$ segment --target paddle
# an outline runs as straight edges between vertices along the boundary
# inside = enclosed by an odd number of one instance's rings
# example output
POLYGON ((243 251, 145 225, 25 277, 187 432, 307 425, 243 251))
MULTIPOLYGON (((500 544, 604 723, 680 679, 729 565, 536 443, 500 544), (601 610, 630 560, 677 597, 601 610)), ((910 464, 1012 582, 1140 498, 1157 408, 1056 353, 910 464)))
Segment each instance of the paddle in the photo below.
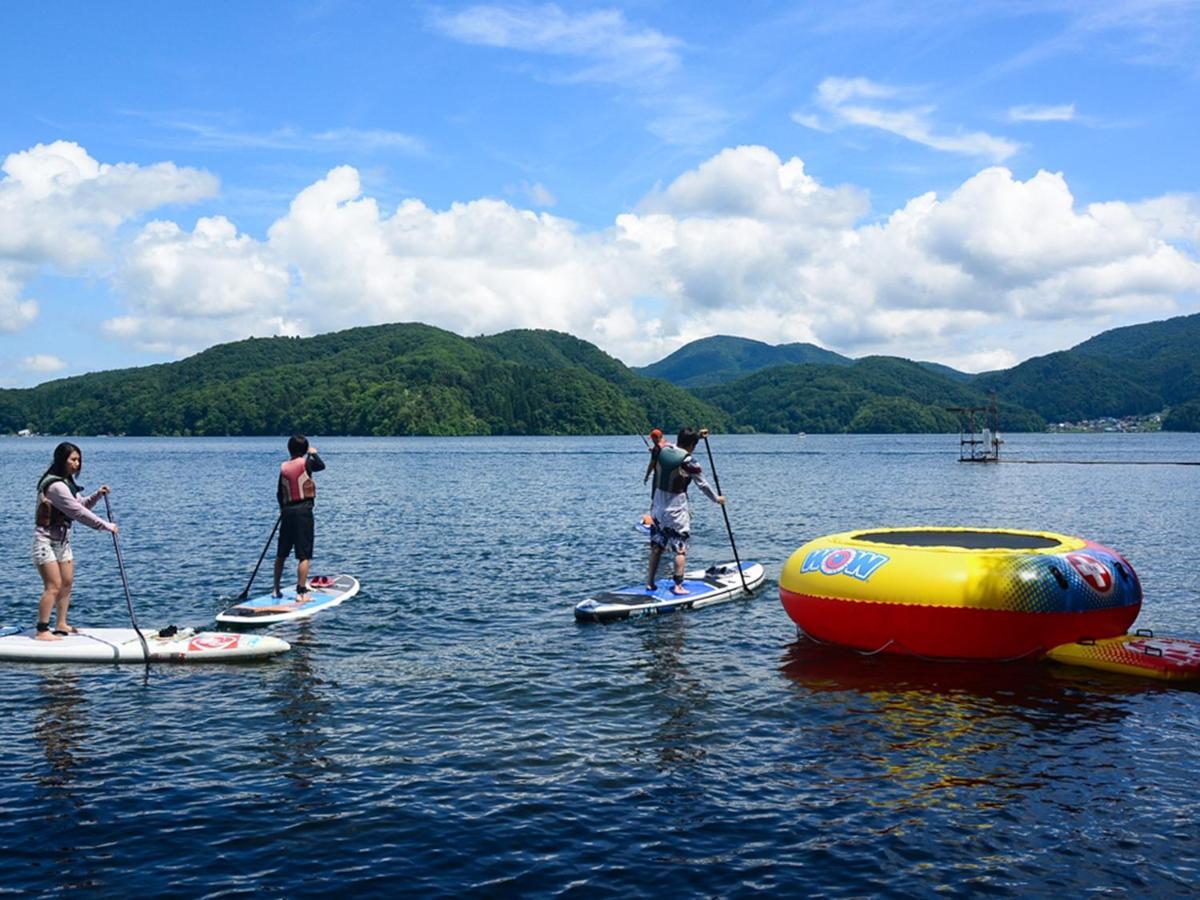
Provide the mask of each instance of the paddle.
MULTIPOLYGON (((150 654, 147 643, 139 628, 135 614, 128 581, 117 533, 113 531, 112 536, 117 560, 132 625, 138 637, 142 647, 147 668, 150 662, 150 654)), ((104 494, 106 513, 109 521, 115 523, 108 494, 104 494)))
MULTIPOLYGON (((737 551, 726 506, 723 502, 721 507, 732 550, 744 590, 750 595, 750 590, 747 584, 737 551)), ((704 441, 713 477, 714 484, 719 495, 724 494, 721 490, 715 464, 709 443, 707 429, 701 429, 701 435, 704 441)))
POLYGON ((247 599, 253 582, 262 563, 278 528, 281 522, 282 514, 280 514, 276 521, 251 575, 247 584, 243 591, 235 598, 235 602, 241 602, 247 599))

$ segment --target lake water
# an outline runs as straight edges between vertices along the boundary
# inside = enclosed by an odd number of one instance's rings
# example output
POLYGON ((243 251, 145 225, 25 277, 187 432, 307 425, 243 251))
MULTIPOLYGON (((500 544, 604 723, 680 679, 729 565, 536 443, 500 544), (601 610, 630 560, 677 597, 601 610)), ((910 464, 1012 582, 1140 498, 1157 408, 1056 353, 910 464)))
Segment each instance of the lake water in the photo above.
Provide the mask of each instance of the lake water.
MULTIPOLYGON (((0 664, 1 890, 102 895, 503 894, 634 897, 782 893, 834 896, 966 894, 1081 896, 1085 891, 1173 896, 1196 892, 1200 854, 1200 692, 1044 664, 972 665, 861 657, 801 641, 778 601, 776 576, 791 551, 817 535, 858 527, 930 524, 1048 529, 1091 538, 1123 552, 1141 576, 1147 599, 1137 624, 1179 636, 1200 637, 1199 467, 1164 465, 959 465, 955 436, 715 436, 711 443, 741 557, 765 563, 769 580, 754 600, 681 615, 601 626, 576 624, 572 606, 591 592, 642 578, 645 545, 632 527, 646 506, 640 438, 313 439, 329 467, 318 476, 316 572, 356 573, 364 586, 359 597, 310 621, 272 629, 293 644, 290 653, 262 664, 137 667, 0 664)), ((222 599, 240 592, 274 522, 274 478, 283 440, 84 438, 84 484, 109 483, 140 623, 210 625, 222 599)), ((32 624, 41 583, 28 557, 34 488, 57 440, 0 438, 0 551, 11 586, 0 621, 32 624)), ((1200 435, 1012 435, 1004 451, 1013 460, 1200 461, 1200 435)), ((77 581, 71 619, 78 625, 123 626, 128 618, 109 536, 76 527, 77 581)), ((695 491, 693 564, 730 558, 721 512, 695 491)))

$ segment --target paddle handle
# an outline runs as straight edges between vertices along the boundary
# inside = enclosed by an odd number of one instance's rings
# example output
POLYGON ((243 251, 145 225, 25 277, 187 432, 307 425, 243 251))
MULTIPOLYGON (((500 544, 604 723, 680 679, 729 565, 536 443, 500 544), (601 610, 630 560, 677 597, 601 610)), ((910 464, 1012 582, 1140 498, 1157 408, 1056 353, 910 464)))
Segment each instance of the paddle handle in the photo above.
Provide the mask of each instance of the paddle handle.
MULTIPOLYGON (((750 589, 746 581, 736 546, 726 506, 724 502, 720 505, 735 561, 744 590, 749 594, 750 589)), ((723 495, 720 485, 715 463, 706 433, 702 434, 713 477, 714 484, 719 495, 723 495)))

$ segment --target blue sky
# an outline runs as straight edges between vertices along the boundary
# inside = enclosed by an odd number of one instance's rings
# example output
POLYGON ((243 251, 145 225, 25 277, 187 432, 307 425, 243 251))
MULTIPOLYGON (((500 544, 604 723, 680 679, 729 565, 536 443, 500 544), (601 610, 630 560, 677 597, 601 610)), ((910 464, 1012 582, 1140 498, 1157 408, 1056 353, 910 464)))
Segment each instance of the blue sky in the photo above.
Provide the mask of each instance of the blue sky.
POLYGON ((1200 7, 1196 2, 980 2, 405 4, 325 1, 308 3, 121 4, 41 3, 10 8, 0 42, 0 386, 25 386, 69 374, 169 360, 248 335, 319 333, 362 324, 419 320, 468 335, 521 327, 560 328, 592 341, 631 365, 646 364, 708 333, 737 334, 776 343, 806 340, 852 356, 886 353, 984 371, 1072 345, 1107 328, 1200 311, 1200 184, 1196 150, 1200 103, 1200 7))

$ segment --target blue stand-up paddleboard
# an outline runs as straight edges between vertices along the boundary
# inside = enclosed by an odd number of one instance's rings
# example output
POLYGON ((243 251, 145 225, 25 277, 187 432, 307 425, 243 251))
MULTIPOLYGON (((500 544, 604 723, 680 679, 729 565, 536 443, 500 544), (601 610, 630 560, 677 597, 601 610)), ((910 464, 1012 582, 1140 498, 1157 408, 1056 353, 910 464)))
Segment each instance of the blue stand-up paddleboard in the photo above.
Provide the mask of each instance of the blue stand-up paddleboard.
POLYGON ((217 615, 216 621, 223 624, 244 625, 265 625, 309 617, 319 612, 335 607, 356 595, 360 588, 358 580, 348 574, 334 577, 315 576, 309 579, 310 600, 298 604, 295 586, 282 589, 282 597, 275 597, 269 592, 243 601, 217 615))
POLYGON ((286 652, 291 646, 281 639, 264 635, 211 632, 196 632, 191 628, 141 629, 141 639, 133 628, 84 628, 54 641, 37 640, 35 628, 0 628, 0 660, 39 662, 99 663, 146 662, 143 639, 152 662, 232 662, 259 659, 286 652))
POLYGON ((690 593, 678 596, 672 592, 674 583, 670 575, 658 579, 656 590, 650 590, 642 583, 597 594, 579 603, 575 608, 575 616, 578 621, 607 622, 684 610, 698 609, 748 596, 747 589, 751 592, 763 582, 765 575, 764 567, 759 563, 743 562, 741 575, 735 563, 731 562, 685 573, 684 586, 690 593))

